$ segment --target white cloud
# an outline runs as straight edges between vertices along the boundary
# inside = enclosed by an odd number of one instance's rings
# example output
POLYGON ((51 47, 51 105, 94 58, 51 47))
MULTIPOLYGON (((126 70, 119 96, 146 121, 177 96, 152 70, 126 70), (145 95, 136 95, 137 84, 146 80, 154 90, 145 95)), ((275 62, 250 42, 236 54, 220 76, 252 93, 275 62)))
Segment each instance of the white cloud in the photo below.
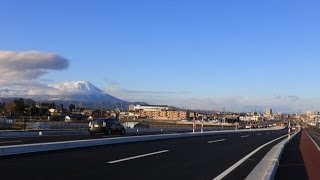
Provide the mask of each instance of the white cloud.
POLYGON ((318 110, 320 107, 320 101, 313 99, 313 100, 291 95, 291 96, 263 97, 248 97, 242 96, 207 98, 202 98, 192 97, 192 93, 181 92, 161 91, 147 91, 143 90, 141 91, 120 89, 120 88, 107 89, 107 92, 110 94, 128 101, 140 101, 145 102, 151 104, 163 104, 175 106, 183 108, 192 109, 221 110, 225 109, 228 111, 240 112, 247 111, 255 111, 253 110, 264 112, 266 108, 272 108, 276 112, 304 112, 308 110, 318 110))
POLYGON ((33 80, 45 74, 50 70, 62 70, 68 68, 69 64, 69 61, 63 57, 53 53, 42 52, 38 51, 27 51, 21 52, 0 50, 0 71, 1 77, 0 84, 7 84, 14 81, 29 80, 33 80))
POLYGON ((1 87, 0 91, 0 95, 3 97, 13 96, 32 95, 44 94, 51 95, 57 94, 58 92, 56 89, 48 87, 47 84, 38 82, 37 78, 45 74, 51 70, 63 70, 69 68, 69 61, 65 58, 59 55, 52 53, 36 51, 22 51, 24 52, 12 51, 0 50, 0 76, 1 74, 0 83, 1 87))
POLYGON ((44 84, 33 81, 20 81, 18 82, 13 82, 2 85, 2 86, 0 89, 0 97, 21 97, 25 96, 44 95, 58 95, 62 93, 57 89, 49 87, 47 84, 44 84))

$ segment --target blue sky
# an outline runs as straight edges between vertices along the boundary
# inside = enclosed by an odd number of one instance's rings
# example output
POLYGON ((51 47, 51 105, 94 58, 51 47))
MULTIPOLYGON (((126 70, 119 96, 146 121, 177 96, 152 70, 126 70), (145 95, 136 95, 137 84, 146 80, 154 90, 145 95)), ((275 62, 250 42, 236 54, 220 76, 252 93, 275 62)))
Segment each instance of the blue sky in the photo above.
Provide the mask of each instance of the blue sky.
POLYGON ((193 108, 218 109, 225 106, 232 110, 241 110, 247 107, 263 107, 274 106, 280 110, 295 111, 320 108, 319 81, 320 33, 320 2, 301 0, 270 0, 266 1, 248 0, 178 0, 102 0, 72 1, 58 0, 54 1, 32 0, 25 1, 11 0, 1 0, 0 13, 0 50, 20 52, 34 50, 42 52, 51 52, 67 59, 70 64, 65 70, 50 70, 34 80, 40 82, 47 80, 58 82, 82 80, 89 81, 110 93, 124 99, 169 104, 188 107, 194 102, 193 108))

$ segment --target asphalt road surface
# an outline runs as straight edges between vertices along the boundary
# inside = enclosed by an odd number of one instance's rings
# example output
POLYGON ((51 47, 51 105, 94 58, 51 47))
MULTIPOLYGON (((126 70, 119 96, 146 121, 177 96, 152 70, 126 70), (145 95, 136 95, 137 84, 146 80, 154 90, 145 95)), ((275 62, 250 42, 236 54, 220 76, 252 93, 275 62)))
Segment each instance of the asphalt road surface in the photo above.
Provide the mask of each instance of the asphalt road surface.
MULTIPOLYGON (((247 132, 218 135, 220 134, 198 137, 172 139, 109 145, 75 149, 46 152, 1 157, 0 163, 1 179, 97 179, 162 179, 214 179, 226 170, 248 154, 266 143, 286 134, 287 130, 279 130, 275 131, 247 132)), ((269 150, 274 145, 282 139, 269 144, 253 155, 230 173, 226 174, 225 179, 244 179, 269 150)))
POLYGON ((320 147, 320 133, 307 129, 308 134, 313 140, 315 144, 316 142, 317 147, 320 147))

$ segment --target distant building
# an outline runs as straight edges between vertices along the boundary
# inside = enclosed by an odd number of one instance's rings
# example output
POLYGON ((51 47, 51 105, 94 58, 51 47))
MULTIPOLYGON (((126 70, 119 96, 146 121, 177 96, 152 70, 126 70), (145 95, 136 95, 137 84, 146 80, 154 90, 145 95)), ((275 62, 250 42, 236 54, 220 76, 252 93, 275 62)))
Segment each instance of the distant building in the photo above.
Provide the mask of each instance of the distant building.
POLYGON ((272 115, 272 109, 270 108, 267 108, 266 111, 265 115, 266 113, 266 118, 269 118, 270 119, 272 115))
POLYGON ((319 123, 320 123, 320 112, 318 111, 314 111, 310 113, 307 115, 308 120, 312 122, 319 123))
POLYGON ((93 110, 89 109, 84 109, 81 113, 82 115, 91 116, 93 114, 93 110))
POLYGON ((144 111, 166 111, 170 109, 167 105, 129 105, 129 111, 131 112, 135 112, 143 110, 144 111))
POLYGON ((186 120, 187 118, 187 112, 185 111, 169 111, 171 110, 165 111, 150 111, 140 110, 139 113, 139 117, 142 118, 148 118, 156 120, 167 120, 171 121, 186 120))

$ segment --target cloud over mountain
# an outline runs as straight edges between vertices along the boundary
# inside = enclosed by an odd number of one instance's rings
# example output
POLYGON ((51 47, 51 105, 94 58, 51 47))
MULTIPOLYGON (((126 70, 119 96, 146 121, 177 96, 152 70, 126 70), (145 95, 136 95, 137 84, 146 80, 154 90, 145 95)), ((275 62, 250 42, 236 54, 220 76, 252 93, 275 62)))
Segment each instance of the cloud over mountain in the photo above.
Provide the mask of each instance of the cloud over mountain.
POLYGON ((33 80, 48 72, 48 70, 61 70, 69 68, 69 61, 65 58, 56 54, 52 53, 37 51, 24 51, 20 52, 16 51, 12 51, 0 50, 0 72, 1 76, 0 84, 9 84, 15 82, 13 81, 33 80))

